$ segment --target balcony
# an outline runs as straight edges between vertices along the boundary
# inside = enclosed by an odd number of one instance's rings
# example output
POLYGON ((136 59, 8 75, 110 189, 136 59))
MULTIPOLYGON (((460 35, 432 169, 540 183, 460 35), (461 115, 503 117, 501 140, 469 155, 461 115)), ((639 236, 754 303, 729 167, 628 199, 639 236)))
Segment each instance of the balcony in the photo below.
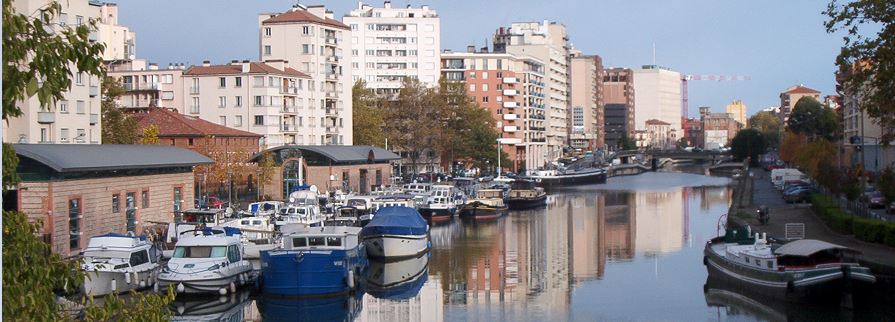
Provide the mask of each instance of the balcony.
POLYGON ((295 114, 297 111, 297 107, 293 105, 285 105, 281 111, 283 113, 291 114, 295 114))
POLYGON ((338 56, 332 55, 328 55, 326 58, 326 60, 327 62, 336 63, 338 62, 340 58, 338 56))
POLYGON ((89 96, 91 97, 95 97, 99 95, 99 86, 97 85, 90 85, 89 88, 89 96))
POLYGON ((513 84, 517 83, 517 79, 514 77, 504 77, 503 80, 504 83, 507 84, 513 84))
POLYGON ((88 35, 88 40, 91 42, 96 42, 98 39, 98 32, 95 30, 91 31, 90 31, 88 35))
POLYGON ((334 91, 326 91, 325 93, 325 97, 328 98, 336 98, 338 96, 336 92, 334 91))
POLYGON ((338 116, 338 110, 334 108, 327 108, 325 112, 326 115, 329 116, 338 116))
POLYGON ((191 86, 190 89, 190 94, 199 94, 199 87, 197 86, 191 86))
POLYGON ((326 79, 329 80, 336 80, 338 78, 338 74, 334 73, 327 73, 326 75, 326 79))
POLYGON ((91 113, 90 116, 90 125, 95 125, 99 123, 100 119, 99 114, 95 113, 91 113))
POLYGON ((519 129, 518 128, 517 126, 504 126, 503 129, 504 132, 510 132, 508 133, 515 132, 519 129))
POLYGON ((280 127, 280 131, 287 132, 294 132, 298 130, 295 124, 282 124, 280 127))
POLYGON ((338 42, 337 38, 333 37, 326 37, 325 39, 325 43, 328 45, 333 45, 333 46, 338 44, 338 42))
POLYGON ((161 87, 159 87, 159 83, 139 83, 138 85, 138 89, 141 90, 157 90, 161 87))
POLYGON ((504 101, 503 103, 503 107, 506 108, 513 108, 517 107, 517 102, 511 101, 504 101))
POLYGON ((508 96, 513 96, 517 95, 517 90, 513 89, 507 89, 503 90, 503 95, 508 96))
POLYGON ((43 124, 50 124, 55 123, 55 112, 38 112, 38 123, 43 124))
POLYGON ((329 134, 336 134, 338 133, 338 129, 336 127, 332 126, 328 126, 327 128, 326 126, 326 133, 329 134))
POLYGON ((122 85, 125 91, 129 91, 134 90, 135 87, 133 83, 122 83, 122 85))
POLYGON ((500 144, 511 145, 521 144, 522 143, 522 139, 520 138, 499 138, 498 141, 500 144))
POLYGON ((280 89, 280 93, 283 94, 288 94, 297 95, 298 93, 298 89, 295 87, 285 86, 281 86, 280 89))
POLYGON ((518 115, 516 114, 503 114, 503 119, 506 120, 514 120, 518 119, 518 115))

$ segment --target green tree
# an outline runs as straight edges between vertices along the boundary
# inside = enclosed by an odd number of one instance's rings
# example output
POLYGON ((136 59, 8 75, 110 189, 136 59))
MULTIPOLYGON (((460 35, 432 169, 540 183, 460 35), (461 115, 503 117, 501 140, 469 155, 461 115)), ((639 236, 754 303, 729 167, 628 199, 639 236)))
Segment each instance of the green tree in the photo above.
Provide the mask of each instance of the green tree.
POLYGON ((680 138, 676 143, 676 147, 679 149, 683 149, 689 146, 689 141, 685 138, 680 138))
POLYGON ((623 133, 620 139, 619 139, 617 148, 621 150, 633 150, 637 149, 636 142, 636 141, 629 137, 628 137, 627 133, 623 133))
MULTIPOLYGON (((95 22, 73 28, 55 25, 53 21, 62 8, 56 1, 34 12, 32 17, 16 13, 11 0, 3 0, 3 7, 3 119, 8 120, 23 114, 17 103, 36 96, 42 109, 49 109, 71 87, 71 70, 97 76, 102 75, 101 44, 89 42, 88 35, 95 22)), ((77 261, 64 259, 50 251, 50 247, 38 237, 43 228, 40 221, 33 222, 23 213, 5 210, 3 214, 2 277, 3 291, 2 312, 5 321, 44 321, 75 320, 58 302, 56 291, 70 292, 80 285, 84 278, 77 261)), ((105 301, 113 305, 94 305, 92 299, 80 299, 80 304, 86 306, 85 315, 86 320, 151 321, 166 321, 170 314, 166 307, 173 298, 174 291, 170 289, 166 296, 151 294, 134 294, 128 299, 129 305, 114 305, 123 302, 115 296, 108 296, 105 301)), ((3 168, 4 192, 8 187, 9 179, 15 179, 17 158, 11 145, 3 144, 3 168)))
POLYGON ((749 118, 748 123, 750 127, 757 130, 762 133, 768 144, 768 148, 779 148, 781 139, 782 128, 783 128, 781 119, 772 112, 768 111, 763 111, 755 114, 749 118))
POLYGON ((115 101, 118 98, 124 93, 124 89, 119 80, 112 77, 107 76, 103 78, 102 91, 103 97, 101 102, 102 122, 102 138, 103 144, 135 144, 140 142, 140 135, 138 123, 135 119, 124 113, 117 105, 115 101))
MULTIPOLYGON (((844 89, 843 95, 852 96, 859 100, 859 107, 873 117, 879 119, 881 124, 895 124, 895 87, 895 13, 895 8, 890 0, 859 0, 843 2, 832 0, 824 12, 828 19, 824 24, 828 33, 844 32, 843 45, 836 59, 844 89)), ((883 126, 883 140, 887 142, 895 138, 895 127, 883 126)))
POLYGON ((837 115, 830 109, 824 106, 812 97, 802 97, 795 105, 787 123, 788 129, 797 134, 803 134, 811 139, 822 138, 829 140, 836 140, 839 136, 840 130, 840 126, 837 115))
POLYGON ((403 152, 414 166, 412 172, 417 174, 417 166, 423 158, 427 158, 431 161, 436 153, 435 144, 442 113, 438 108, 444 105, 438 104, 437 97, 434 89, 427 88, 417 80, 408 78, 404 81, 396 100, 382 98, 386 123, 386 132, 390 145, 403 152))
POLYGON ((738 160, 743 160, 747 157, 751 159, 751 164, 758 164, 758 155, 765 153, 767 147, 767 143, 762 133, 755 129, 750 129, 739 130, 731 142, 731 154, 738 160))
POLYGON ((370 89, 366 88, 366 84, 364 80, 358 80, 352 88, 353 138, 354 145, 361 145, 384 146, 385 142, 385 137, 383 129, 385 123, 383 117, 383 113, 376 106, 378 101, 374 92, 370 89))
POLYGON ((159 144, 159 139, 160 130, 158 125, 154 124, 150 124, 150 125, 142 129, 141 142, 143 144, 159 144))

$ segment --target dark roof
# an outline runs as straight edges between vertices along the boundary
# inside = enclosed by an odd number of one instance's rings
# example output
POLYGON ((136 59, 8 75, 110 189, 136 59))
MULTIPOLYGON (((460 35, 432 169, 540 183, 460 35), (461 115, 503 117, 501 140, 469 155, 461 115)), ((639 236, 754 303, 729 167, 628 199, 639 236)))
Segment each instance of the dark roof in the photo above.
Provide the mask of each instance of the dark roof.
POLYGON ((263 21, 262 24, 279 23, 307 22, 327 25, 338 28, 345 29, 350 29, 348 26, 334 19, 326 18, 321 18, 305 10, 295 8, 291 10, 280 14, 277 14, 263 21))
POLYGON ((183 167, 214 163, 211 159, 188 149, 162 145, 111 145, 89 144, 13 144, 18 155, 32 159, 58 172, 99 171, 183 167))
POLYGON ((786 255, 808 257, 818 252, 830 250, 836 250, 848 252, 856 252, 856 251, 844 246, 843 246, 819 240, 806 239, 802 240, 798 240, 785 244, 774 251, 775 254, 786 256, 786 255))
POLYGON ((654 119, 649 119, 651 120, 647 120, 645 123, 649 125, 669 125, 671 124, 660 120, 654 119))
POLYGON ((145 128, 151 125, 157 125, 159 129, 159 137, 201 137, 208 136, 231 137, 249 137, 260 138, 262 135, 250 132, 238 130, 217 124, 195 117, 181 114, 177 112, 164 108, 151 107, 138 113, 131 114, 138 122, 141 128, 145 128))
MULTIPOLYGON (((225 65, 192 66, 183 73, 185 75, 221 75, 242 74, 242 63, 234 63, 225 65)), ((292 68, 287 67, 283 70, 278 69, 268 64, 260 62, 251 62, 249 66, 249 74, 272 74, 292 76, 297 77, 310 78, 310 76, 292 68)))
MULTIPOLYGON (((289 148, 296 148, 300 150, 304 150, 317 153, 331 159, 336 162, 348 162, 367 161, 371 150, 373 153, 373 162, 399 160, 401 156, 382 148, 371 146, 351 146, 329 145, 319 145, 313 146, 301 145, 285 145, 266 150, 265 152, 274 152, 289 148)), ((252 158, 254 160, 260 157, 261 153, 252 158)))

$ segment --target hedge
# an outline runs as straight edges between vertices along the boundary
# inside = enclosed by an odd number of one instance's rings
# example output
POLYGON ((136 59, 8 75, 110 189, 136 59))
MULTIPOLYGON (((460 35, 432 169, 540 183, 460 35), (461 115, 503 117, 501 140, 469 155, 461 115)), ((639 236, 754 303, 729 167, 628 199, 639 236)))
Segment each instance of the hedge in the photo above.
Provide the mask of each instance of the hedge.
POLYGON ((812 208, 817 216, 833 230, 839 233, 846 234, 852 234, 857 238, 864 241, 883 244, 895 247, 895 224, 883 221, 856 217, 847 213, 837 206, 830 197, 820 194, 813 194, 811 198, 812 204, 812 208))

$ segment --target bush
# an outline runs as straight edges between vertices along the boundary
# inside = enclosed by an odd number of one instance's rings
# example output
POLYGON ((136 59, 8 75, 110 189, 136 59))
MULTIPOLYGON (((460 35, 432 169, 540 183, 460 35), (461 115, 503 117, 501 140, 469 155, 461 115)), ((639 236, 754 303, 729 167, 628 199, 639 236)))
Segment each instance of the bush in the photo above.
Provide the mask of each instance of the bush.
POLYGON ((869 242, 883 244, 895 247, 895 224, 887 222, 862 218, 857 218, 847 213, 836 205, 830 197, 820 194, 815 194, 811 196, 812 208, 817 216, 834 231, 843 234, 852 234, 858 239, 869 242))

